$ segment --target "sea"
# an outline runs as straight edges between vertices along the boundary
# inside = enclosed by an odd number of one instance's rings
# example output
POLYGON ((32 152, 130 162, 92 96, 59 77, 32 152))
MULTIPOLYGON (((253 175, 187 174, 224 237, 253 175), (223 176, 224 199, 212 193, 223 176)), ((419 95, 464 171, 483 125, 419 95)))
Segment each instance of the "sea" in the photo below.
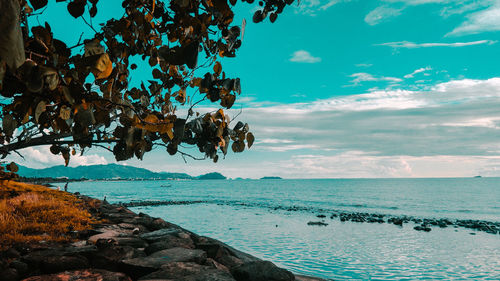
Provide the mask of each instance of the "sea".
POLYGON ((453 226, 445 228, 433 227, 431 232, 416 231, 412 222, 398 226, 386 223, 341 222, 338 217, 330 218, 330 214, 338 211, 411 216, 422 218, 472 219, 500 222, 500 178, 445 178, 439 179, 314 179, 292 180, 169 180, 147 181, 101 181, 71 182, 68 187, 70 192, 77 192, 101 199, 105 197, 110 203, 140 201, 170 201, 169 205, 132 207, 131 210, 162 218, 201 235, 212 237, 257 257, 268 260, 297 274, 314 276, 334 280, 500 280, 500 235, 453 226), (328 225, 307 225, 318 220, 328 225))

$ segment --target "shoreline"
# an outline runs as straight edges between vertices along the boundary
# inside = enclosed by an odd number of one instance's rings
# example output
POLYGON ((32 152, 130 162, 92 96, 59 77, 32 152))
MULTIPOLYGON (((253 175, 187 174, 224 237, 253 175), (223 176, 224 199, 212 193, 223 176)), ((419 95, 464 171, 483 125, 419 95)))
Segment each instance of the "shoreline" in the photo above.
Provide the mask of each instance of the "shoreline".
POLYGON ((327 218, 343 222, 374 223, 386 223, 401 227, 404 224, 411 223, 415 224, 414 230, 427 232, 431 231, 433 227, 443 228, 452 227, 458 228, 459 227, 484 232, 495 235, 500 233, 500 222, 489 221, 487 220, 439 218, 421 217, 406 215, 394 215, 378 213, 359 212, 342 210, 316 208, 312 207, 272 205, 258 203, 254 204, 236 201, 212 200, 188 200, 176 201, 172 200, 158 201, 151 201, 146 200, 142 201, 120 202, 115 204, 125 207, 133 207, 183 205, 200 204, 213 204, 231 206, 258 207, 276 211, 277 210, 293 212, 297 212, 302 211, 314 214, 322 221, 308 221, 308 225, 326 226, 328 223, 327 218))
MULTIPOLYGON (((281 281, 320 281, 325 279, 298 275, 248 254, 235 249, 215 239, 202 236, 159 218, 155 218, 143 213, 135 213, 125 207, 99 200, 99 207, 89 210, 94 217, 102 221, 90 230, 72 234, 78 237, 78 241, 71 243, 40 243, 35 246, 19 245, 10 248, 0 254, 0 276, 5 280, 47 281, 60 280, 101 280, 180 280, 193 281, 197 280, 218 281, 272 280, 281 281)), ((75 192, 73 196, 83 201, 98 200, 75 192)))

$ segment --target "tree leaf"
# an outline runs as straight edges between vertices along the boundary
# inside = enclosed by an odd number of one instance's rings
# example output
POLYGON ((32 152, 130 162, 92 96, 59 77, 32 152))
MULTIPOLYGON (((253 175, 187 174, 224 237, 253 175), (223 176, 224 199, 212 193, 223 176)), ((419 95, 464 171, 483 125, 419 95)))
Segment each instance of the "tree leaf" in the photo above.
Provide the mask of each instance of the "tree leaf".
POLYGON ((46 6, 48 2, 48 0, 29 0, 30 3, 34 10, 37 10, 46 6))
POLYGON ((35 122, 37 123, 39 122, 39 118, 42 113, 46 111, 46 102, 42 100, 37 105, 35 111, 35 122))
POLYGON ((91 40, 87 41, 86 41, 84 45, 84 57, 86 57, 103 54, 105 53, 105 51, 104 47, 100 44, 100 40, 96 39, 91 40))
POLYGON ((93 69, 92 67, 92 72, 94 75, 96 79, 103 79, 109 77, 109 76, 112 72, 113 68, 112 63, 107 53, 105 53, 100 55, 100 56, 95 63, 93 69))
POLYGON ((253 134, 250 132, 248 133, 247 133, 246 137, 248 148, 250 148, 253 144, 255 139, 253 134))
POLYGON ((14 173, 18 172, 19 169, 17 165, 13 162, 12 162, 6 166, 7 170, 8 170, 14 173))
POLYGON ((70 2, 67 7, 68 12, 75 18, 82 16, 85 10, 86 0, 75 0, 71 2, 70 2))
POLYGON ((71 114, 71 108, 65 105, 63 105, 60 110, 60 112, 59 117, 64 120, 68 120, 70 118, 71 114))
POLYGON ((217 61, 214 66, 213 69, 216 76, 219 76, 222 70, 222 66, 220 62, 217 61))

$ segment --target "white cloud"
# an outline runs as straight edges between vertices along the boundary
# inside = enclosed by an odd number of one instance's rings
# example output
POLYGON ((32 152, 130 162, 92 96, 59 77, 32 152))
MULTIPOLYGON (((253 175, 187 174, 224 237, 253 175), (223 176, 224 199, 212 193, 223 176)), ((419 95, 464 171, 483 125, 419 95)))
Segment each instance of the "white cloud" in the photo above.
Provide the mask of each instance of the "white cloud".
POLYGON ((321 62, 321 58, 312 56, 308 51, 302 50, 298 50, 293 53, 292 56, 289 61, 293 62, 302 63, 316 63, 321 62))
POLYGON ((373 64, 363 63, 358 63, 360 64, 355 64, 356 67, 369 67, 373 66, 373 64))
POLYGON ((411 73, 404 76, 405 79, 414 78, 415 75, 419 73, 421 73, 432 70, 432 68, 430 67, 424 67, 426 68, 421 68, 417 69, 411 73))
MULTIPOLYGON (((50 152, 49 146, 43 146, 39 147, 30 147, 20 150, 19 153, 25 158, 23 159, 17 156, 13 156, 14 160, 17 163, 27 166, 37 168, 48 167, 56 165, 64 165, 64 158, 60 155, 55 155, 50 152)), ((70 158, 69 166, 91 165, 102 164, 108 164, 107 160, 102 156, 95 154, 91 154, 80 156, 78 153, 70 158)))
MULTIPOLYGON (((438 84, 425 91, 393 90, 381 90, 359 95, 343 96, 306 103, 285 104, 258 108, 246 108, 240 117, 251 124, 254 134, 262 139, 290 140, 285 143, 262 142, 253 148, 260 151, 279 150, 275 147, 283 146, 293 149, 301 149, 308 145, 310 150, 319 151, 335 150, 340 151, 362 151, 379 156, 388 156, 405 155, 419 157, 423 156, 452 155, 500 156, 500 147, 496 148, 500 142, 500 110, 500 77, 486 80, 473 80, 467 79, 438 84)), ((281 151, 290 150, 284 147, 281 151)))
POLYGON ((459 26, 446 35, 460 35, 473 34, 490 31, 500 31, 500 3, 496 3, 496 4, 486 9, 481 10, 470 15, 469 15, 467 20, 459 26))
POLYGON ((499 41, 489 40, 477 40, 479 41, 464 42, 442 43, 417 43, 405 41, 393 42, 384 43, 380 44, 376 44, 379 46, 389 46, 395 48, 417 48, 440 47, 462 47, 487 44, 488 45, 496 44, 499 41))
POLYGON ((401 14, 402 8, 395 8, 387 6, 379 6, 367 14, 364 19, 367 24, 372 25, 376 25, 391 18, 399 16, 401 14))
POLYGON ((351 0, 303 0, 299 2, 295 10, 295 14, 296 13, 304 14, 312 16, 316 16, 318 11, 324 11, 337 4, 341 2, 347 2, 351 0))
POLYGON ((403 81, 402 80, 402 79, 394 77, 374 76, 372 74, 366 73, 355 73, 348 76, 355 79, 351 80, 351 81, 354 85, 358 85, 362 82, 371 82, 386 81, 394 83, 403 81))

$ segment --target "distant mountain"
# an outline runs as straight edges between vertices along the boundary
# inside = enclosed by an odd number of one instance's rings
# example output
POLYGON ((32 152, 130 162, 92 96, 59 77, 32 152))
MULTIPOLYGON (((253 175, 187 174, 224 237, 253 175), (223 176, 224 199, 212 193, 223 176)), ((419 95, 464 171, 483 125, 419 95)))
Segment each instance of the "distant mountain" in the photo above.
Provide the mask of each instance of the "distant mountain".
POLYGON ((211 173, 210 173, 197 177, 197 179, 204 180, 222 179, 226 180, 226 177, 219 173, 215 172, 211 173))
POLYGON ((263 180, 276 179, 282 179, 281 177, 277 176, 266 176, 259 179, 263 180))
MULTIPOLYGON (((113 164, 106 165, 95 165, 72 167, 66 167, 61 165, 43 169, 34 169, 22 166, 19 165, 19 169, 18 174, 23 177, 34 178, 51 178, 66 177, 70 179, 79 179, 83 178, 95 180, 102 179, 112 179, 116 178, 125 179, 196 179, 196 178, 187 174, 183 173, 154 172, 143 168, 113 164)), ((206 175, 203 175, 198 178, 204 177, 206 175)))

